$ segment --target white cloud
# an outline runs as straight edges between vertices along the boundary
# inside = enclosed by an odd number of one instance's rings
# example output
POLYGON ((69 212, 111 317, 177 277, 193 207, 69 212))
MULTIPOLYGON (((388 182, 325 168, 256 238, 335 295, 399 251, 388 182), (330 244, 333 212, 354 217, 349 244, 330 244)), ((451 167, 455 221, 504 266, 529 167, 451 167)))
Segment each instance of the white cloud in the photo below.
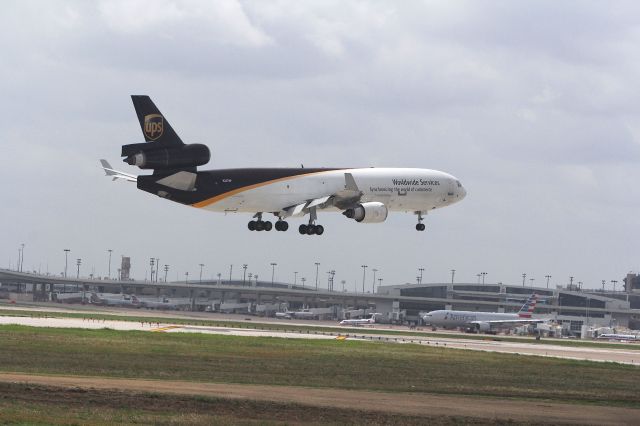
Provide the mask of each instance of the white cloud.
POLYGON ((108 27, 118 33, 123 33, 127 35, 139 35, 144 34, 150 37, 149 43, 153 44, 157 36, 172 38, 178 28, 195 37, 205 37, 208 43, 259 47, 269 44, 273 41, 262 31, 252 23, 239 2, 235 0, 210 1, 202 0, 195 0, 183 2, 167 0, 149 2, 144 0, 101 1, 98 8, 108 27))
POLYGON ((6 155, 0 156, 0 190, 8 201, 0 206, 4 246, 0 246, 0 261, 14 256, 13 245, 28 239, 30 257, 60 261, 60 245, 69 245, 90 264, 103 265, 106 245, 133 256, 136 275, 144 276, 144 260, 153 254, 167 260, 180 274, 203 261, 211 271, 225 270, 229 263, 249 263, 256 273, 269 276, 268 262, 277 260, 283 278, 295 270, 314 272, 310 253, 353 285, 362 262, 378 265, 388 283, 413 279, 412 267, 427 266, 427 279, 446 279, 449 268, 459 269, 461 279, 474 280, 478 269, 488 269, 494 279, 510 282, 523 272, 590 277, 615 276, 638 260, 618 241, 640 232, 634 213, 639 207, 640 154, 639 105, 640 31, 635 22, 637 3, 562 2, 318 1, 158 1, 5 2, 0 17, 0 94, 0 139, 6 155), (101 175, 96 159, 105 157, 117 164, 120 145, 139 140, 139 129, 127 95, 149 93, 185 140, 209 144, 213 154, 213 167, 308 165, 345 166, 413 166, 446 169, 462 179, 470 193, 462 204, 429 216, 426 236, 412 232, 414 217, 396 213, 385 226, 356 226, 338 215, 321 217, 328 231, 322 239, 301 239, 293 232, 257 236, 245 231, 246 217, 205 214, 146 195, 130 185, 113 185, 101 175), (390 247, 404 247, 405 259, 396 257, 390 247), (291 252, 274 252, 283 243, 291 252), (611 247, 603 256, 601 246, 611 247))

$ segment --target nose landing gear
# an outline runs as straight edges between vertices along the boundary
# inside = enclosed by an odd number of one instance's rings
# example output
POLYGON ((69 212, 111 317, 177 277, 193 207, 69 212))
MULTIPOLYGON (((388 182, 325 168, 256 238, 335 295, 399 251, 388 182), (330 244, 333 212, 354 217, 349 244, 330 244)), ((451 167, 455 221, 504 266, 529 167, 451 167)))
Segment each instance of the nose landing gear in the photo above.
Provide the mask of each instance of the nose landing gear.
POLYGON ((422 212, 418 211, 416 213, 418 216, 418 222, 415 227, 417 231, 423 231, 427 228, 426 227, 422 222, 424 219, 422 215, 422 212))

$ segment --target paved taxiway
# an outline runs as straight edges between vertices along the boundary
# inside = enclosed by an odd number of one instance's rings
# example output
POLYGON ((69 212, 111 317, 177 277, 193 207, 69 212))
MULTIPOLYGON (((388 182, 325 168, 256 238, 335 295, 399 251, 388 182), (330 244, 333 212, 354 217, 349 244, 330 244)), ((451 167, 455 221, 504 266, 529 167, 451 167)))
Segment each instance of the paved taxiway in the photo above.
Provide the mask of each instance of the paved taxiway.
MULTIPOLYGON (((317 339, 334 339, 347 333, 349 339, 398 343, 409 343, 449 348, 553 357, 604 362, 613 362, 640 365, 640 349, 632 349, 623 344, 619 348, 578 346, 565 346, 548 343, 544 344, 523 342, 501 341, 489 337, 485 340, 476 340, 448 337, 426 337, 408 333, 406 335, 364 334, 338 328, 331 332, 314 331, 310 328, 302 332, 274 330, 262 330, 250 327, 250 322, 243 323, 244 328, 186 325, 172 323, 168 317, 165 323, 86 319, 80 318, 58 318, 46 316, 0 316, 0 324, 13 324, 42 327, 97 329, 108 328, 116 330, 132 330, 158 332, 180 332, 262 337, 317 339)), ((368 329, 369 333, 375 329, 368 329)))

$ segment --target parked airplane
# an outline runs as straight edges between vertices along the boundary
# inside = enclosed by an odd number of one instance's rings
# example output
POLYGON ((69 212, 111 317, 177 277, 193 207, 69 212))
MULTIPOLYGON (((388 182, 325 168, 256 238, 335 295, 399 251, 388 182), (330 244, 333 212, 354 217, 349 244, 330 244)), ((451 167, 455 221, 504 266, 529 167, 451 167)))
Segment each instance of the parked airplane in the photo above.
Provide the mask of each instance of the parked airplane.
POLYGON ((104 160, 100 160, 107 176, 136 182, 139 189, 175 202, 216 212, 246 212, 255 214, 247 227, 252 231, 271 231, 272 222, 263 220, 263 214, 270 213, 277 219, 274 226, 277 231, 286 231, 289 226, 286 218, 309 215, 308 224, 299 225, 299 234, 321 235, 325 229, 317 221, 318 210, 341 211, 347 218, 363 223, 377 223, 385 221, 389 211, 414 212, 417 216, 416 230, 425 231, 424 216, 429 211, 456 203, 466 197, 466 191, 458 179, 449 174, 436 170, 413 168, 294 168, 250 168, 198 171, 196 167, 208 164, 211 152, 204 144, 189 144, 185 145, 149 97, 133 95, 132 99, 146 143, 123 145, 121 154, 125 162, 143 169, 152 169, 154 174, 137 176, 115 170, 104 160))
POLYGON ((520 325, 541 323, 546 321, 542 319, 535 319, 531 318, 533 312, 537 303, 537 296, 534 292, 517 313, 478 312, 472 311, 444 310, 438 310, 429 312, 423 316, 423 321, 428 324, 434 327, 453 328, 463 327, 478 332, 491 332, 501 328, 511 328, 520 325))
POLYGON ((109 306, 125 306, 130 307, 139 308, 141 305, 139 301, 135 295, 121 294, 105 295, 107 294, 100 294, 93 292, 91 294, 90 303, 95 304, 109 306))
POLYGON ((364 319, 347 319, 340 321, 340 325, 357 326, 362 326, 375 324, 375 320, 376 314, 372 314, 370 318, 364 319))
MULTIPOLYGON (((137 298, 140 306, 148 309, 169 310, 178 310, 178 303, 167 298, 163 297, 162 299, 152 298, 137 298)), ((190 304, 187 300, 187 303, 183 303, 183 306, 190 306, 190 304)))
POLYGON ((629 334, 605 333, 598 336, 597 339, 606 340, 629 341, 636 341, 640 340, 640 339, 639 335, 629 334))

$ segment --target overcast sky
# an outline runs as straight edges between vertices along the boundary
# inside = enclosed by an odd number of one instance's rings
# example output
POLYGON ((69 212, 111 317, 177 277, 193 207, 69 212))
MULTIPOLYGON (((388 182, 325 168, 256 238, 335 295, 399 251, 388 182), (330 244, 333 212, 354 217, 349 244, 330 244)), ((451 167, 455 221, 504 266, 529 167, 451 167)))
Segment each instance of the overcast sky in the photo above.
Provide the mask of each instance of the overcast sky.
POLYGON ((456 282, 475 282, 478 272, 487 272, 487 282, 522 283, 522 272, 539 284, 552 274, 551 284, 566 284, 571 276, 592 288, 640 269, 640 167, 640 6, 638 2, 540 1, 187 1, 19 1, 0 3, 0 195, 0 265, 15 267, 21 242, 26 244, 24 268, 60 273, 64 268, 64 248, 72 249, 70 259, 82 258, 82 275, 107 273, 107 249, 114 249, 113 272, 120 255, 132 256, 133 276, 144 279, 150 256, 170 265, 169 279, 197 277, 202 262, 205 276, 228 275, 230 263, 239 279, 241 263, 264 280, 271 280, 271 262, 277 262, 276 280, 293 280, 295 270, 310 283, 315 279, 315 262, 320 262, 321 285, 326 287, 326 270, 335 269, 337 288, 344 279, 348 288, 362 287, 362 264, 369 265, 366 288, 370 288, 373 267, 385 284, 415 282, 418 268, 425 267, 424 282, 450 281, 450 269, 456 269, 456 282), (248 232, 249 215, 222 215, 171 203, 104 176, 97 159, 106 158, 123 171, 139 174, 140 170, 120 162, 120 145, 143 141, 129 95, 149 94, 185 142, 207 143, 213 154, 208 168, 279 166, 380 167, 418 167, 442 170, 459 177, 469 193, 463 202, 427 215, 427 232, 415 232, 415 215, 393 212, 384 224, 357 224, 338 214, 320 214, 319 222, 327 229, 322 237, 299 236, 295 218, 289 232, 248 232))

